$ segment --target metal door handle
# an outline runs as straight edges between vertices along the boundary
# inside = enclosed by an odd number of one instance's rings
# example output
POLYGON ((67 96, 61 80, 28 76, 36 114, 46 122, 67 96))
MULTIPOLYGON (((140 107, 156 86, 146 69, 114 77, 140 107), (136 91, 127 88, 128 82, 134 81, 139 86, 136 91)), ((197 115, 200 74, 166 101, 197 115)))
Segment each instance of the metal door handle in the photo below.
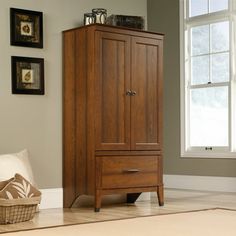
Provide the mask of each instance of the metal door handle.
POLYGON ((129 90, 127 91, 126 92, 127 97, 128 96, 132 96, 132 92, 133 91, 129 90))
POLYGON ((127 92, 126 90, 126 95, 129 96, 135 96, 136 95, 136 91, 134 91, 128 90, 127 92))
POLYGON ((136 173, 141 171, 138 169, 126 169, 122 171, 125 173, 136 173))

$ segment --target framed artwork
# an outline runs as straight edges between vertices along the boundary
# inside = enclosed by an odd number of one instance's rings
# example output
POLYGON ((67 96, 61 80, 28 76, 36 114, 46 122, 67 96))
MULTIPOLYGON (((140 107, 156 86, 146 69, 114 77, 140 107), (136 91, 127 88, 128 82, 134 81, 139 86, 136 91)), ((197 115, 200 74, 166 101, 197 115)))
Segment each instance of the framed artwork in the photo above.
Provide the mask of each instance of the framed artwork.
POLYGON ((10 35, 11 45, 28 47, 43 48, 43 13, 41 12, 27 10, 12 8, 10 8, 10 35))
POLYGON ((23 57, 12 56, 11 58, 12 72, 12 93, 15 94, 30 94, 43 95, 44 93, 44 60, 43 58, 39 58, 23 57))

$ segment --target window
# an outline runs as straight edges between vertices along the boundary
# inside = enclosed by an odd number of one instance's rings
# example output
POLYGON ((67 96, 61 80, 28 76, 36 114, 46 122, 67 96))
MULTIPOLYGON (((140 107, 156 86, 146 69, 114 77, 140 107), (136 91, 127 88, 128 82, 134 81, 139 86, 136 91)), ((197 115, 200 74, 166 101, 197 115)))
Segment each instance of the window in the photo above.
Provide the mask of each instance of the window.
POLYGON ((233 8, 236 0, 180 0, 180 16, 181 36, 180 40, 181 44, 181 155, 191 157, 236 157, 234 137, 235 133, 234 128, 234 114, 236 110, 233 103, 236 92, 234 77, 234 17, 235 17, 233 8))

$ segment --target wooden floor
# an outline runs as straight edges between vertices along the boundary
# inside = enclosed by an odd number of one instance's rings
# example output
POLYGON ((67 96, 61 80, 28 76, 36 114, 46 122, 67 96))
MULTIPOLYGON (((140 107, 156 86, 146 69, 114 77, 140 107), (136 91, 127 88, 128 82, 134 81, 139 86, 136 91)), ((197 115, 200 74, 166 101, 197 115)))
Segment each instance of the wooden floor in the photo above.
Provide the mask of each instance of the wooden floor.
POLYGON ((25 222, 7 225, 0 225, 0 234, 5 232, 23 230, 28 229, 49 227, 53 226, 92 222, 125 218, 151 215, 173 213, 178 212, 212 208, 218 207, 225 208, 236 209, 236 193, 210 192, 205 192, 185 190, 165 189, 165 204, 163 207, 159 207, 156 199, 152 199, 152 201, 140 201, 130 205, 124 204, 110 205, 102 207, 100 213, 95 213, 91 207, 67 209, 53 209, 41 210, 37 213, 33 220, 25 222))

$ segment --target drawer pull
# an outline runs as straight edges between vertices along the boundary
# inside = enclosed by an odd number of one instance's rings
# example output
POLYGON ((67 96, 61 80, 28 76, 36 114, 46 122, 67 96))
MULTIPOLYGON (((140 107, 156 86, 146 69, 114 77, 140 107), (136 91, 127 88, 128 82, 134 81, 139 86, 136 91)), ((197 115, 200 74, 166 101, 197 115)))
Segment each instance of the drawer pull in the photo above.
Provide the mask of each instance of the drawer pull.
POLYGON ((141 171, 138 169, 126 169, 122 171, 125 173, 136 173, 141 171))

